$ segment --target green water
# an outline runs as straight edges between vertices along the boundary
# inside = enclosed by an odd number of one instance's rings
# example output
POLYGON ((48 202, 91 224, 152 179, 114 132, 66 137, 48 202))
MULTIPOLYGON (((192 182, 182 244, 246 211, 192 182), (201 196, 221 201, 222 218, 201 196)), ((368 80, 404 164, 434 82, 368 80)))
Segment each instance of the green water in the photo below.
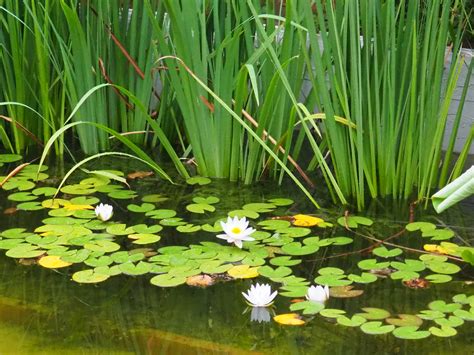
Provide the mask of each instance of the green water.
MULTIPOLYGON (((227 354, 263 353, 290 354, 471 354, 474 347, 473 322, 468 322, 457 328, 458 335, 450 338, 431 337, 421 340, 400 340, 391 335, 366 335, 357 327, 351 328, 338 325, 331 319, 317 315, 301 327, 281 326, 274 322, 260 323, 251 320, 251 316, 241 295, 256 280, 237 280, 219 283, 211 287, 203 289, 186 286, 164 289, 151 285, 147 276, 116 276, 98 285, 81 285, 71 281, 72 269, 48 270, 36 265, 30 266, 19 265, 14 259, 7 258, 2 250, 0 257, 0 354, 202 354, 206 353, 227 354)), ((428 303, 437 299, 449 300, 457 293, 474 294, 474 286, 463 281, 472 279, 472 268, 466 268, 455 281, 445 284, 432 284, 430 288, 415 290, 404 287, 399 280, 383 279, 371 284, 357 286, 365 291, 362 296, 348 299, 331 298, 325 307, 345 309, 350 316, 366 306, 384 308, 394 314, 405 313, 414 314, 426 308, 428 303)), ((222 182, 216 182, 200 189, 201 193, 218 195, 227 205, 238 207, 245 203, 276 197, 292 197, 297 203, 281 214, 317 213, 332 222, 344 213, 340 208, 326 208, 319 212, 314 210, 291 185, 281 188, 269 183, 249 188, 222 182)), ((364 239, 355 237, 354 243, 346 246, 334 246, 304 258, 304 263, 295 267, 295 274, 312 280, 317 270, 324 266, 337 266, 349 272, 357 270, 356 263, 367 255, 357 255, 328 259, 324 257, 359 249, 369 245, 364 239)), ((403 228, 409 219, 409 211, 406 205, 376 202, 365 214, 375 218, 373 234, 388 236, 403 228)), ((472 201, 448 211, 439 217, 420 209, 416 209, 416 219, 448 225, 464 239, 472 242, 474 213, 472 201)), ((193 195, 194 187, 182 185, 175 187, 153 179, 132 186, 141 193, 162 193, 172 198, 162 206, 182 211, 193 195)), ((15 227, 35 228, 45 216, 45 211, 0 215, 0 230, 15 227)), ((196 243, 202 240, 216 240, 209 232, 185 235, 170 235, 160 241, 159 245, 196 243)), ((142 222, 145 217, 130 214, 125 210, 126 203, 115 204, 115 219, 134 224, 142 222)), ((289 313, 289 298, 277 297, 272 313, 289 313)), ((0 190, 0 211, 14 204, 6 199, 7 194, 0 190)), ((180 213, 192 221, 204 223, 203 219, 185 212, 180 213)), ((403 244, 420 248, 420 240, 415 240, 403 244)), ((333 229, 319 231, 321 236, 331 236, 333 229)), ((206 222, 215 220, 215 215, 206 222)))

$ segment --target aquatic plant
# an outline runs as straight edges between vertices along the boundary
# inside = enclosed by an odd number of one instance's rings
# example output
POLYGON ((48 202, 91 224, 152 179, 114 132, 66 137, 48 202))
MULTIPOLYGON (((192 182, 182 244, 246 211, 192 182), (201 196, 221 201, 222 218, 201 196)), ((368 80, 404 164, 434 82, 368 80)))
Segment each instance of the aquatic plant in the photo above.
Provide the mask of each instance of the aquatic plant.
POLYGON ((250 236, 256 230, 248 227, 249 223, 244 216, 240 220, 237 215, 234 218, 228 217, 227 222, 220 221, 222 229, 225 233, 217 235, 218 238, 226 240, 229 243, 234 243, 237 247, 242 248, 242 241, 252 241, 256 240, 250 236))
POLYGON ((108 221, 113 215, 113 206, 107 204, 99 203, 101 204, 97 205, 94 211, 98 219, 104 222, 108 221))
POLYGON ((242 294, 252 307, 266 307, 270 306, 273 302, 274 298, 277 296, 278 292, 276 290, 272 293, 270 284, 261 284, 257 283, 256 285, 251 285, 250 289, 246 293, 242 292, 242 294))

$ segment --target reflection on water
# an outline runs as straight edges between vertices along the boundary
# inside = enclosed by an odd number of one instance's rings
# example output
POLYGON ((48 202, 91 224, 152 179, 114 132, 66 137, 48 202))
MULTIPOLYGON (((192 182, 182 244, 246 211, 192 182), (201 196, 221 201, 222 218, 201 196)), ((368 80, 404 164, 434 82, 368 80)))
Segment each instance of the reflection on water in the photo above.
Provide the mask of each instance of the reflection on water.
MULTIPOLYGON (((70 280, 71 270, 46 270, 38 266, 24 266, 4 256, 2 251, 0 258, 0 354, 244 354, 248 353, 299 354, 394 354, 471 354, 474 345, 472 322, 459 327, 457 337, 444 339, 433 337, 424 340, 408 341, 399 340, 392 335, 367 336, 358 328, 341 327, 331 319, 316 316, 303 327, 283 327, 269 320, 274 315, 265 309, 248 309, 240 292, 248 290, 252 280, 225 282, 205 289, 184 286, 168 289, 151 286, 146 276, 136 277, 116 276, 99 285, 79 285, 70 280)), ((397 281, 386 279, 362 287, 365 292, 363 296, 350 299, 331 298, 326 305, 330 308, 342 308, 350 315, 367 306, 385 308, 394 314, 419 312, 433 299, 449 300, 456 293, 474 293, 473 287, 461 281, 431 286, 428 290, 410 290, 397 281)), ((222 196, 224 190, 228 205, 241 205, 265 194, 273 196, 295 196, 296 192, 288 190, 275 191, 273 186, 244 189, 223 184, 212 184, 206 193, 222 196)), ((323 254, 306 258, 304 264, 296 267, 296 275, 313 279, 316 270, 322 266, 338 266, 350 272, 360 259, 359 255, 321 261, 323 254)), ((466 205, 461 209, 449 210, 438 223, 449 223, 465 240, 472 239, 474 234, 468 221, 474 218, 473 205, 466 205)), ((371 213, 380 216, 378 232, 383 234, 384 227, 388 234, 407 223, 409 210, 397 210, 376 203, 371 213)), ((9 216, 0 216, 0 230, 16 226, 36 226, 41 218, 24 212, 9 216)), ((355 238, 355 243, 348 246, 326 248, 326 256, 368 246, 364 240, 355 238)), ((190 191, 182 188, 170 202, 177 208, 182 205, 180 198, 189 200, 190 191)), ((289 300, 283 297, 276 297, 275 313, 287 313, 289 300)), ((10 207, 4 192, 0 192, 0 210, 10 207)), ((307 204, 301 202, 295 209, 309 213, 314 212, 307 204)), ((324 210, 329 218, 341 215, 341 211, 324 210)))

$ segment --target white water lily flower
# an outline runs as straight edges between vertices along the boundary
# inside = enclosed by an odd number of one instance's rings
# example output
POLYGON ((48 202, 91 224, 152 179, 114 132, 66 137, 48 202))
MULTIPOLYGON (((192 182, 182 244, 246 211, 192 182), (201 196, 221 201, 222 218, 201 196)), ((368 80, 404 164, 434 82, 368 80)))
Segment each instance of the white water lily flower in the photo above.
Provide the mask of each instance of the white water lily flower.
POLYGON ((308 290, 306 295, 306 299, 310 301, 321 303, 325 303, 329 298, 329 288, 327 284, 323 287, 319 285, 315 286, 311 286, 308 290))
POLYGON ((261 284, 261 285, 257 283, 256 285, 251 285, 250 289, 246 293, 242 292, 242 294, 250 304, 253 307, 266 307, 271 305, 278 292, 277 291, 271 292, 271 286, 267 284, 261 284))
POLYGON ((270 313, 267 308, 263 307, 252 307, 251 314, 251 321, 252 321, 260 323, 264 322, 268 322, 272 319, 270 313))
POLYGON ((234 218, 228 217, 227 222, 220 222, 223 230, 226 233, 217 235, 218 238, 226 240, 229 243, 234 243, 237 247, 242 248, 242 241, 251 241, 256 240, 249 236, 256 230, 252 228, 248 228, 249 223, 244 216, 241 220, 236 215, 234 218))
POLYGON ((100 203, 95 209, 95 213, 98 219, 105 222, 106 221, 107 221, 112 217, 113 213, 113 208, 111 205, 105 204, 100 203))

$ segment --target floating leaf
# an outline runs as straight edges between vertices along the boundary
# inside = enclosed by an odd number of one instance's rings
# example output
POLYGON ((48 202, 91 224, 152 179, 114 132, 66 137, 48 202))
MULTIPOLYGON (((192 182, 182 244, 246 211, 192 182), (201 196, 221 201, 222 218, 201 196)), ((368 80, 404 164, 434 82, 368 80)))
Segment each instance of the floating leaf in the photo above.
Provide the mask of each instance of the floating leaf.
POLYGON ((17 154, 0 154, 0 164, 2 164, 16 162, 22 159, 22 156, 17 154))
POLYGON ((59 256, 55 256, 49 255, 48 256, 44 256, 39 259, 38 264, 46 268, 56 269, 70 266, 72 263, 64 261, 59 256))
POLYGON ((233 267, 235 267, 231 264, 224 264, 220 261, 216 260, 212 260, 212 261, 203 262, 200 266, 200 270, 204 273, 209 274, 218 274, 227 272, 227 271, 233 267))
POLYGON ((382 320, 387 318, 390 317, 390 313, 387 311, 383 309, 370 307, 366 307, 361 309, 364 310, 364 313, 358 313, 357 315, 361 316, 369 320, 382 320))
POLYGON ((72 279, 76 282, 81 283, 97 283, 102 282, 106 280, 111 276, 107 275, 96 273, 92 270, 88 269, 90 270, 85 270, 76 272, 72 275, 72 279))
POLYGON ((444 240, 451 239, 455 235, 453 231, 449 229, 436 229, 434 230, 422 231, 422 237, 431 237, 432 240, 444 240))
MULTIPOLYGON (((1 187, 5 190, 12 190, 17 189, 20 191, 25 191, 33 189, 36 185, 36 184, 31 181, 22 179, 23 178, 18 178, 12 177, 6 182, 1 187)), ((0 181, 2 181, 1 178, 0 181)))
POLYGON ((409 259, 405 259, 405 262, 392 261, 389 265, 401 271, 405 271, 416 272, 423 271, 426 267, 426 266, 423 262, 419 260, 409 259))
POLYGON ((171 218, 175 216, 176 216, 176 211, 169 209, 160 209, 156 210, 153 210, 146 213, 145 215, 151 218, 156 219, 164 219, 171 218))
POLYGON ((277 315, 273 317, 274 321, 280 324, 285 325, 304 325, 305 323, 300 317, 297 313, 289 313, 287 314, 283 314, 277 315))
POLYGON ((275 231, 283 236, 287 236, 293 238, 305 237, 306 236, 311 233, 311 229, 307 228, 297 227, 288 227, 290 228, 285 228, 279 229, 275 231))
POLYGON ((152 234, 160 232, 163 228, 162 226, 158 225, 147 226, 146 224, 140 224, 129 227, 134 230, 135 233, 142 234, 152 234))
POLYGON ((293 225, 298 226, 305 227, 309 227, 316 226, 320 223, 325 221, 324 220, 320 218, 302 214, 298 214, 293 216, 293 225))
POLYGON ((384 269, 390 266, 390 262, 380 262, 380 263, 375 259, 367 259, 361 261, 357 264, 360 269, 365 270, 369 270, 384 269))
POLYGON ((8 199, 9 200, 17 202, 23 202, 36 200, 38 197, 34 195, 29 192, 19 192, 17 193, 9 194, 8 199))
POLYGON ((246 211, 251 211, 259 213, 263 213, 272 212, 276 207, 276 206, 270 203, 250 203, 243 206, 242 209, 246 211))
POLYGON ((159 203, 168 200, 168 198, 160 194, 150 194, 142 197, 142 202, 153 203, 159 203))
POLYGON ((194 233, 202 229, 201 228, 199 225, 187 224, 186 224, 184 225, 179 226, 175 229, 179 232, 184 233, 194 233))
POLYGON ((192 213, 203 214, 207 212, 213 212, 216 210, 215 207, 209 204, 201 203, 193 203, 195 204, 190 204, 186 206, 186 209, 192 213))
POLYGON ((89 243, 84 244, 84 248, 93 251, 99 251, 109 253, 107 252, 112 252, 116 251, 120 249, 120 245, 114 242, 106 240, 99 240, 89 243))
POLYGON ((60 191, 66 194, 73 195, 89 195, 96 192, 97 191, 95 187, 91 185, 79 184, 75 184, 71 185, 67 185, 62 187, 60 191))
POLYGON ((255 219, 259 217, 259 213, 249 210, 233 210, 228 213, 228 216, 233 218, 234 217, 242 218, 244 217, 252 219, 255 219))
POLYGON ((436 273, 441 274, 453 274, 457 273, 461 270, 459 266, 455 264, 446 262, 432 262, 427 265, 429 269, 436 273))
POLYGON ((363 284, 375 282, 378 279, 376 275, 369 273, 365 273, 365 272, 360 275, 358 275, 352 274, 348 275, 348 279, 354 282, 359 283, 363 283, 363 284))
POLYGON ((38 202, 26 202, 18 204, 16 208, 19 210, 30 211, 34 211, 44 209, 44 207, 38 202))
POLYGON ((144 213, 152 211, 155 207, 153 204, 149 203, 142 203, 141 205, 131 204, 128 205, 127 208, 129 211, 137 213, 144 213))
POLYGON ((474 305, 474 295, 468 296, 465 294, 458 294, 454 296, 453 295, 452 299, 454 302, 464 304, 471 304, 473 307, 474 305))
POLYGON ((398 270, 400 271, 396 271, 390 274, 390 277, 394 280, 410 281, 411 280, 418 279, 420 275, 416 272, 408 270, 398 270))
POLYGON ((357 315, 353 315, 350 319, 346 316, 340 316, 336 318, 337 323, 344 326, 353 327, 357 327, 367 322, 367 320, 363 317, 357 315))
POLYGON ((146 233, 141 233, 137 234, 132 234, 127 237, 134 240, 132 243, 134 244, 143 245, 150 244, 158 242, 161 238, 160 236, 154 234, 146 233))
POLYGON ((268 230, 275 230, 287 228, 291 226, 291 224, 289 221, 285 220, 271 219, 272 220, 267 220, 259 222, 258 225, 262 227, 263 229, 268 230))
POLYGON ((46 208, 53 209, 57 209, 71 204, 71 202, 67 200, 61 199, 55 198, 57 199, 51 199, 45 200, 42 202, 42 206, 46 208))
POLYGON ((290 310, 293 311, 300 311, 302 310, 304 315, 310 315, 319 313, 323 308, 324 310, 324 304, 322 303, 310 301, 305 301, 301 302, 295 303, 290 306, 290 310))
POLYGON ((399 313, 398 318, 387 318, 385 321, 389 324, 391 324, 399 327, 408 326, 413 326, 418 327, 422 325, 423 321, 421 318, 415 315, 405 314, 400 314, 399 313))
POLYGON ((211 183, 211 180, 208 178, 206 177, 196 176, 194 177, 188 178, 186 181, 187 184, 192 185, 196 185, 196 184, 201 186, 206 185, 211 183))
POLYGON ((360 326, 361 329, 364 333, 373 335, 384 334, 392 332, 395 328, 395 326, 391 325, 383 325, 382 322, 378 321, 372 321, 364 323, 360 326))
POLYGON ((453 314, 458 317, 464 320, 469 321, 474 321, 474 309, 472 306, 470 312, 466 310, 460 309, 454 311, 453 314))
POLYGON ((258 273, 263 276, 271 279, 274 278, 279 278, 287 276, 292 274, 292 270, 289 268, 284 266, 280 266, 275 269, 274 269, 269 266, 263 266, 259 268, 258 269, 258 273))
POLYGON ((319 250, 319 246, 315 245, 303 245, 299 242, 292 242, 285 245, 281 248, 284 253, 291 255, 297 256, 313 254, 319 250))
POLYGON ((343 316, 346 312, 345 310, 339 309, 332 309, 328 308, 320 311, 320 315, 321 315, 328 318, 337 318, 343 316))
POLYGON ((330 288, 330 296, 336 298, 350 298, 357 297, 363 294, 364 290, 354 289, 353 290, 354 286, 346 285, 344 286, 335 286, 330 288))
POLYGON ((28 244, 20 244, 16 246, 15 246, 6 252, 6 256, 13 258, 34 258, 42 255, 46 252, 44 250, 38 249, 40 247, 28 244))
POLYGON ((209 196, 207 197, 195 197, 192 199, 194 203, 199 204, 205 204, 210 205, 218 203, 221 200, 217 197, 213 196, 209 196))
POLYGON ((337 222, 342 226, 352 228, 356 228, 360 225, 371 226, 374 222, 370 219, 365 217, 357 216, 346 216, 348 217, 343 216, 343 217, 338 218, 337 222))
POLYGON ((315 278, 315 283, 322 285, 327 285, 331 287, 345 286, 349 285, 353 282, 350 280, 345 279, 345 275, 322 275, 315 278))
POLYGON ((163 275, 158 275, 154 277, 150 280, 150 283, 156 286, 163 287, 173 287, 186 283, 186 281, 187 277, 183 276, 175 276, 177 277, 167 274, 161 274, 163 275))
POLYGON ((119 265, 119 268, 121 272, 127 275, 135 276, 147 274, 147 273, 151 272, 153 265, 153 264, 147 262, 141 261, 136 264, 134 264, 131 262, 127 262, 119 265))
POLYGON ((303 297, 307 294, 308 286, 304 285, 300 285, 299 284, 295 285, 286 285, 281 287, 280 290, 279 295, 286 297, 292 297, 290 298, 299 297, 303 297))
POLYGON ((372 253, 378 256, 385 258, 389 258, 397 256, 403 253, 403 252, 400 248, 388 249, 384 246, 382 246, 372 250, 372 253))
POLYGON ((414 231, 419 230, 423 232, 425 232, 436 229, 436 225, 433 224, 428 222, 414 222, 406 225, 406 230, 410 231, 414 231))
POLYGON ((238 279, 242 279, 253 278, 259 276, 259 268, 257 267, 251 267, 248 265, 238 265, 231 268, 226 272, 232 277, 238 279))
POLYGON ((164 218, 159 221, 160 224, 164 226, 174 227, 187 224, 181 219, 183 218, 174 217, 176 218, 164 218))
POLYGON ((459 309, 461 309, 462 305, 457 303, 446 303, 445 301, 441 300, 436 300, 428 304, 428 307, 432 310, 441 312, 446 313, 451 313, 459 309))
POLYGON ((453 336, 457 334, 457 330, 454 328, 447 326, 443 326, 439 328, 437 327, 430 327, 429 330, 430 333, 438 337, 449 337, 453 336))
POLYGON ((462 318, 455 316, 450 316, 447 318, 439 318, 434 320, 438 325, 446 327, 456 327, 460 326, 464 324, 464 320, 462 318))
POLYGON ((342 236, 338 236, 340 237, 334 237, 326 239, 327 242, 332 244, 341 246, 342 245, 347 245, 352 243, 353 241, 353 239, 348 237, 342 236))
POLYGON ((443 312, 431 310, 424 310, 417 314, 418 318, 419 317, 426 320, 432 320, 445 317, 445 315, 443 312))
POLYGON ((108 195, 110 198, 115 199, 124 199, 122 200, 128 199, 132 199, 137 197, 137 195, 134 191, 130 190, 114 190, 116 191, 109 192, 108 195))
POLYGON ((278 256, 280 257, 275 257, 271 259, 270 260, 270 264, 277 266, 292 266, 297 265, 301 263, 301 260, 299 259, 293 259, 289 256, 278 256))
POLYGON ((410 325, 408 326, 400 326, 400 327, 393 330, 393 335, 398 338, 403 339, 422 339, 430 336, 432 334, 428 331, 418 330, 419 326, 410 325))
POLYGON ((320 269, 319 268, 318 273, 321 275, 344 275, 344 270, 334 267, 325 267, 320 269))
POLYGON ((287 206, 293 204, 294 202, 293 200, 286 198, 274 198, 267 201, 277 206, 287 206))

